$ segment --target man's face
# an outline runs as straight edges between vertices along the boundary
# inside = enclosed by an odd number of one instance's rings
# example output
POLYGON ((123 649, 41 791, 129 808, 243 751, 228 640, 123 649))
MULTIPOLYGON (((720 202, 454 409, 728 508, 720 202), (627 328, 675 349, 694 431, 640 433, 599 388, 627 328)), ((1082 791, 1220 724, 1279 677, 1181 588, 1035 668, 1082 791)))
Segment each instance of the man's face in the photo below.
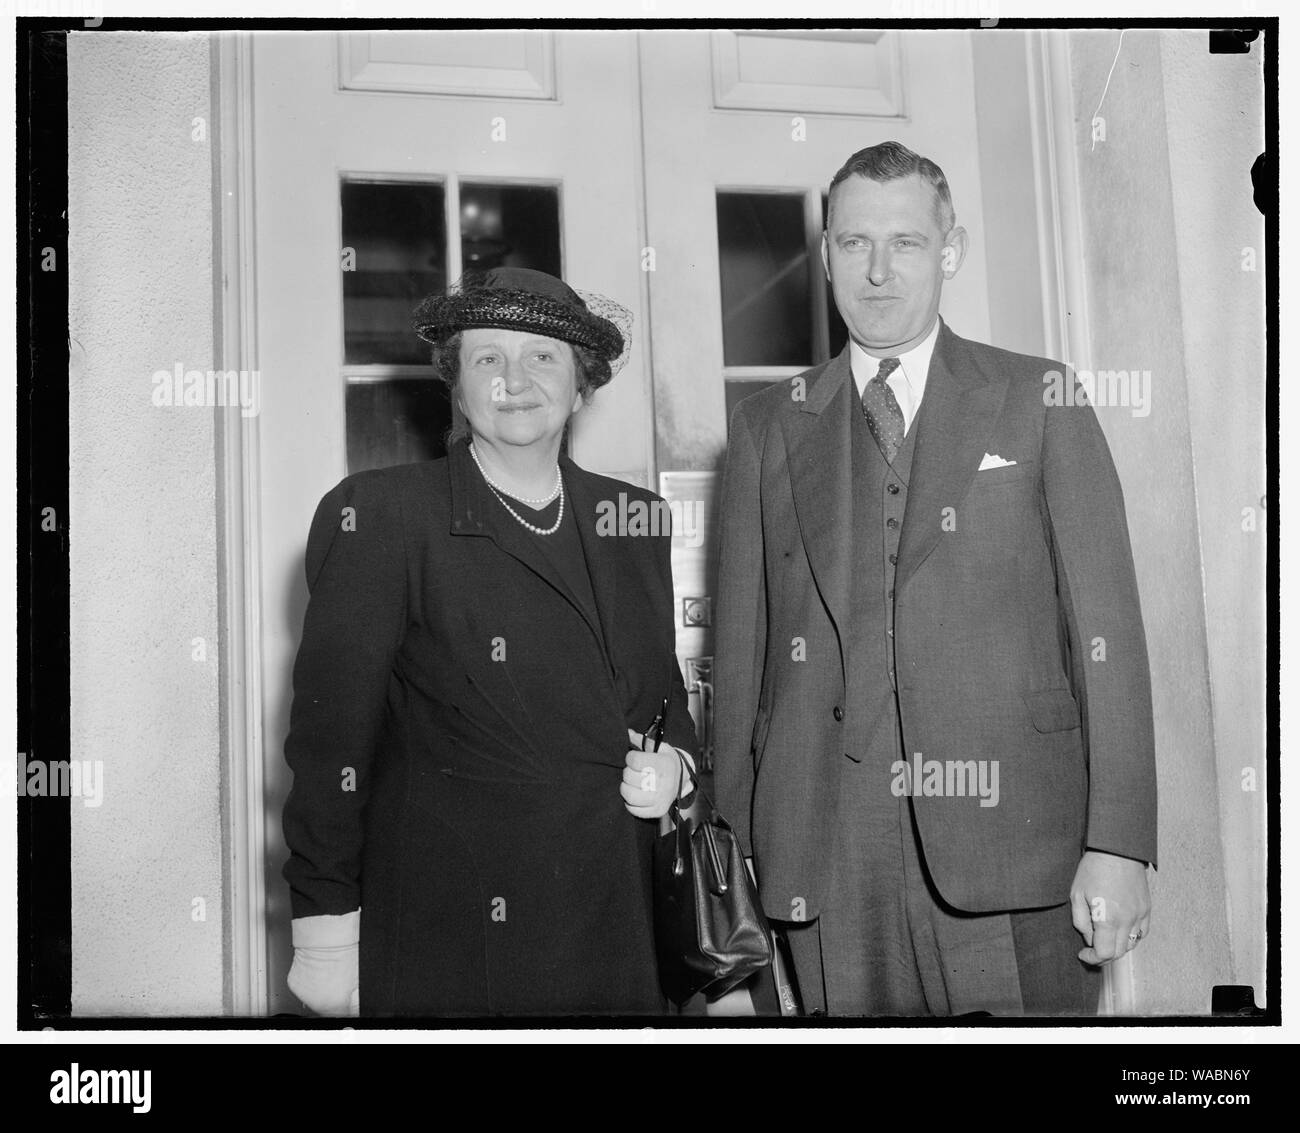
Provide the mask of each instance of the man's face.
POLYGON ((839 184, 831 195, 827 230, 823 238, 823 258, 838 309, 853 339, 874 354, 897 353, 912 346, 928 332, 938 310, 943 281, 954 276, 966 252, 966 233, 958 227, 944 234, 936 215, 936 192, 929 183, 916 174, 882 183, 855 174, 839 184))

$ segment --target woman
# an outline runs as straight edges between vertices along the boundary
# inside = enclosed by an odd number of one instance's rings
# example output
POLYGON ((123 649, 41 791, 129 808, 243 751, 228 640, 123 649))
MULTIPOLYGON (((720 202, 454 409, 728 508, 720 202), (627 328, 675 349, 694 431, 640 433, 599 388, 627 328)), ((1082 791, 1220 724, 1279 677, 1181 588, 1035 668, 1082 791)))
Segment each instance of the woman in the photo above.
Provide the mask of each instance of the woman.
POLYGON ((597 536, 598 507, 620 498, 654 500, 653 493, 582 470, 559 452, 568 420, 611 375, 625 336, 554 276, 502 267, 420 305, 416 325, 469 428, 442 460, 350 475, 322 500, 312 525, 305 559, 311 594, 294 675, 294 701, 286 754, 295 779, 284 813, 295 952, 289 987, 319 1014, 357 1013, 374 1016, 653 1014, 663 1010, 654 957, 650 855, 659 816, 693 788, 681 768, 696 742, 674 649, 669 537, 597 536), (661 750, 642 752, 643 734, 668 700, 661 750))

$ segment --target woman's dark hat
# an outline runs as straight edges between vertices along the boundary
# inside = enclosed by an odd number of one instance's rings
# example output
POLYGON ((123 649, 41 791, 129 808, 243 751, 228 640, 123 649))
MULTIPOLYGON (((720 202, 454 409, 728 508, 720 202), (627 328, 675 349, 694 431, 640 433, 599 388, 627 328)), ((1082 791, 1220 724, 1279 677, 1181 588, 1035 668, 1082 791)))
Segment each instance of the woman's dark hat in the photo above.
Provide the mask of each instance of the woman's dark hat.
POLYGON ((500 328, 534 333, 580 345, 609 362, 614 373, 621 367, 630 346, 631 313, 612 301, 591 293, 578 293, 561 280, 547 273, 525 268, 503 267, 467 274, 444 295, 428 296, 415 311, 413 323, 419 337, 436 346, 458 331, 474 328, 500 328))

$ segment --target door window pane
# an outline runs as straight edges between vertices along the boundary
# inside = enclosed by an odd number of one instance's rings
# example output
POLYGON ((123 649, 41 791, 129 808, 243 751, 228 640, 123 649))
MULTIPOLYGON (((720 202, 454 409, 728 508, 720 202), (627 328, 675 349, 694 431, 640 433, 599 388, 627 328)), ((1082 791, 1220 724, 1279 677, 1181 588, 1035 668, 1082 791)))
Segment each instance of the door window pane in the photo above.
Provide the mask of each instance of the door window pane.
POLYGON ((509 185, 463 182, 460 188, 460 218, 462 262, 465 271, 503 266, 531 268, 561 277, 561 251, 558 188, 553 186, 509 185))
POLYGON ((348 384, 346 399, 348 473, 438 458, 445 455, 445 436, 453 420, 447 386, 438 379, 406 378, 381 381, 352 382, 348 384))
POLYGON ((343 246, 353 254, 350 266, 346 258, 343 265, 344 331, 344 360, 346 364, 418 364, 427 361, 427 350, 411 329, 411 313, 425 295, 446 289, 445 187, 436 183, 411 183, 345 182, 342 187, 343 246))
POLYGON ((728 428, 730 424, 732 413, 736 405, 745 398, 760 391, 773 383, 765 380, 733 379, 724 383, 726 417, 728 428))
POLYGON ((805 236, 803 194, 718 191, 717 216, 722 299, 724 366, 810 365, 814 362, 811 320, 809 257, 805 236))

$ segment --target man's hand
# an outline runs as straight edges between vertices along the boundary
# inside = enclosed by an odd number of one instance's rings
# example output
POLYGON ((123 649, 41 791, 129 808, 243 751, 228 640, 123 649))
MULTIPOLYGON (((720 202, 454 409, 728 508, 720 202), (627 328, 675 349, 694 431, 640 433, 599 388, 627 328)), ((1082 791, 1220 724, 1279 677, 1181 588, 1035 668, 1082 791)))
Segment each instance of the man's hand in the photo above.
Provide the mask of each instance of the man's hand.
POLYGON ((1073 923, 1088 945, 1078 953, 1079 959, 1090 965, 1105 964, 1132 950, 1149 932, 1151 904, 1144 862, 1090 849, 1084 853, 1076 872, 1070 894, 1073 923))
POLYGON ((620 792, 630 813, 639 818, 656 819, 666 814, 674 800, 679 797, 683 777, 681 758, 676 748, 664 743, 657 752, 641 750, 646 738, 642 734, 629 729, 628 735, 631 748, 627 753, 620 792))

